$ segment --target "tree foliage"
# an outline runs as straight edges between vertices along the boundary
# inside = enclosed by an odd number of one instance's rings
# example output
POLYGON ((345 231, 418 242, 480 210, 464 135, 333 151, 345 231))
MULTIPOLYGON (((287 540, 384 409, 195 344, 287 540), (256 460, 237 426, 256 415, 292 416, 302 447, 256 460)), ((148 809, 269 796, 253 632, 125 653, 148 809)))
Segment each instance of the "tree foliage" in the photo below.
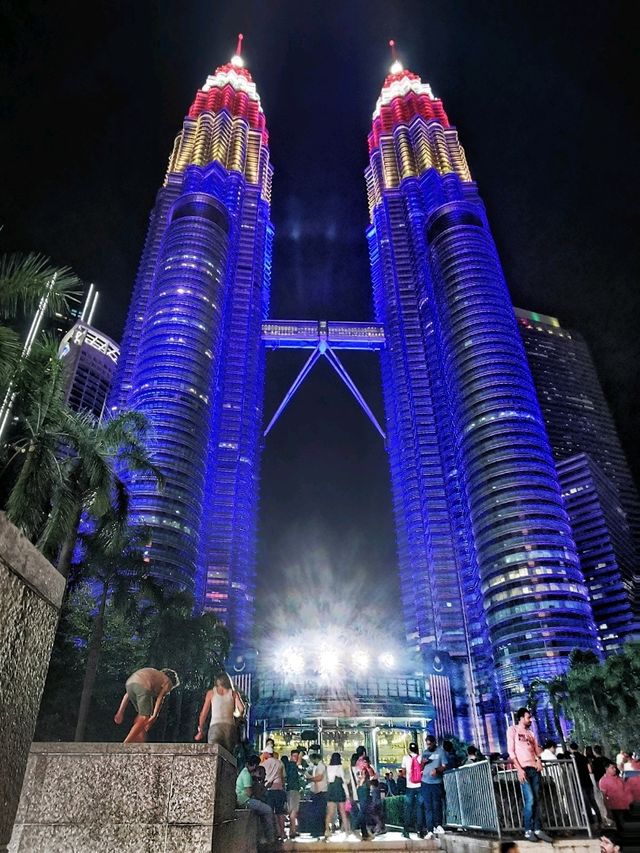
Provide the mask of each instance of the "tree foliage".
MULTIPOLYGON (((127 677, 136 669, 146 666, 169 666, 179 673, 181 686, 171 694, 158 722, 151 732, 150 739, 190 742, 195 734, 198 712, 204 696, 229 649, 229 635, 213 614, 193 614, 193 598, 185 593, 169 593, 142 579, 134 592, 123 590, 110 596, 105 606, 100 649, 84 735, 87 741, 118 741, 124 738, 130 718, 122 728, 114 724, 113 717, 123 693, 127 677)), ((73 590, 64 605, 41 706, 35 740, 74 740, 92 638, 104 587, 92 581, 80 581, 73 590)), ((111 576, 112 591, 116 587, 111 576)))
POLYGON ((618 654, 609 657, 602 663, 594 656, 574 651, 566 678, 566 707, 568 715, 574 721, 576 737, 586 743, 602 743, 610 750, 617 747, 634 748, 640 728, 640 642, 628 642, 618 654))

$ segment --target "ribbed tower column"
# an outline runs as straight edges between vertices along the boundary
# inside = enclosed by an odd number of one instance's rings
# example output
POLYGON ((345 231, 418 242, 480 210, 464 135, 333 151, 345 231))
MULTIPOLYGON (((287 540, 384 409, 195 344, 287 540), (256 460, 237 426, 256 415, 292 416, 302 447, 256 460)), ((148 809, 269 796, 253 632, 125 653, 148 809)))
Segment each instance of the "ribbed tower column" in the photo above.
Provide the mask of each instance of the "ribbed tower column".
POLYGON ((156 281, 141 330, 139 356, 131 378, 132 390, 128 405, 146 414, 153 427, 151 446, 155 462, 165 473, 168 482, 159 492, 154 479, 137 475, 130 484, 133 520, 152 526, 153 534, 148 554, 154 573, 179 586, 192 587, 197 558, 207 463, 206 452, 210 427, 210 408, 214 393, 215 367, 220 358, 223 310, 228 282, 226 271, 230 226, 227 211, 212 195, 193 193, 181 196, 172 210, 158 262, 156 281))
POLYGON ((409 641, 428 657, 429 648, 451 653, 469 670, 465 689, 484 719, 486 740, 496 742, 504 709, 522 701, 524 687, 535 677, 550 677, 565 669, 572 648, 598 649, 592 615, 560 493, 549 446, 501 267, 481 202, 455 131, 431 88, 396 62, 382 88, 369 137, 370 163, 366 175, 371 221, 368 232, 376 313, 385 326, 388 346, 382 366, 405 622, 409 641))
POLYGON ((199 605, 216 613, 229 627, 235 642, 243 646, 251 641, 264 369, 261 323, 268 311, 273 233, 270 217, 271 170, 265 117, 255 85, 239 54, 215 70, 197 92, 173 148, 166 177, 154 208, 125 332, 117 382, 112 395, 112 408, 134 406, 148 414, 152 429, 150 448, 165 477, 165 488, 159 494, 149 479, 128 471, 132 516, 152 531, 148 555, 150 574, 193 591, 199 605))
POLYGON ((483 600, 499 682, 513 705, 522 702, 522 687, 536 678, 550 678, 566 670, 567 657, 574 648, 597 648, 591 609, 563 502, 548 440, 499 259, 480 204, 475 206, 463 200, 439 206, 427 220, 426 233, 440 334, 441 352, 451 410, 460 478, 464 490, 480 576, 483 600))

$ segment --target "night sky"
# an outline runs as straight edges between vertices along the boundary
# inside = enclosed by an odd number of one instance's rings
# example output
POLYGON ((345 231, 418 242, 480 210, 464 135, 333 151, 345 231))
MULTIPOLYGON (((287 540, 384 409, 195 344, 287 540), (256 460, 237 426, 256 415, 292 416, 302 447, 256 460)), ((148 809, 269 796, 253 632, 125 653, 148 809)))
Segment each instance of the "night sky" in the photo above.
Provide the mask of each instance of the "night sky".
MULTIPOLYGON (((127 0, 92 3, 0 0, 3 192, 0 201, 0 251, 38 249, 97 285, 103 298, 93 322, 119 340, 154 196, 162 181, 173 140, 195 92, 210 71, 230 58, 238 30, 245 33, 245 58, 259 90, 267 118, 274 175, 272 216, 276 229, 272 290, 272 317, 365 320, 372 316, 365 232, 367 213, 364 179, 371 114, 389 63, 387 41, 395 37, 403 63, 429 81, 455 124, 486 206, 515 305, 553 315, 582 332, 590 345, 637 478, 640 468, 638 444, 640 313, 637 60, 632 4, 555 2, 304 2, 205 2, 201 0, 127 0)), ((263 459, 259 565, 262 614, 283 590, 313 598, 313 580, 330 576, 333 601, 354 598, 373 605, 395 635, 400 626, 393 525, 386 455, 379 437, 328 364, 321 362, 268 439, 263 459)), ((265 414, 269 418, 307 355, 296 351, 269 354, 265 414)), ((343 359, 375 411, 383 418, 376 355, 361 353, 343 359)))

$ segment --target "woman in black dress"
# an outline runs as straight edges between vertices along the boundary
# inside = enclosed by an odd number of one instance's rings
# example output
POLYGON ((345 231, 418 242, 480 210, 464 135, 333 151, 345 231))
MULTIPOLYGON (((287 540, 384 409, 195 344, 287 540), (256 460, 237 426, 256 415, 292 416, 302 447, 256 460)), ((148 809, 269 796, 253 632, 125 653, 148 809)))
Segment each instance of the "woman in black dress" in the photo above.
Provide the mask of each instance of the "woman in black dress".
POLYGON ((334 752, 331 757, 327 770, 328 781, 327 798, 327 806, 325 822, 325 838, 329 838, 332 832, 332 825, 337 811, 340 817, 341 828, 344 833, 349 833, 350 829, 346 807, 347 795, 345 777, 340 753, 334 752))

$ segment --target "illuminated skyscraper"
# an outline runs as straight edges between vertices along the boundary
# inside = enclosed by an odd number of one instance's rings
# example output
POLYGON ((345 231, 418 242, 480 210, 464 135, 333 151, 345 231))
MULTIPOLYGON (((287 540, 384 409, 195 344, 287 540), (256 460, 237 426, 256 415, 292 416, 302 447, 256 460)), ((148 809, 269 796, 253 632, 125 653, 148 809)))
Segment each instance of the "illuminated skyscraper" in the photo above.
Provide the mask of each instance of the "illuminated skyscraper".
POLYGON ((562 327, 558 319, 537 313, 516 309, 519 327, 555 458, 559 461, 578 453, 587 453, 615 486, 634 538, 636 550, 640 550, 640 499, 590 352, 585 341, 579 333, 562 327))
POLYGON ((171 584, 193 590, 198 601, 224 618, 238 643, 246 642, 254 595, 255 519, 257 510, 259 433, 262 419, 264 355, 260 337, 269 297, 273 229, 270 220, 271 168, 265 119, 256 87, 240 55, 241 37, 236 55, 210 75, 196 95, 173 148, 166 177, 153 210, 124 335, 112 408, 131 406, 147 414, 152 427, 151 452, 165 475, 165 487, 159 492, 150 477, 129 473, 132 518, 152 530, 148 555, 152 574, 171 584))
POLYGON ((64 365, 65 377, 64 398, 72 410, 89 412, 99 419, 103 416, 119 356, 119 347, 114 341, 90 325, 79 320, 60 342, 59 355, 64 365))
POLYGON ((572 648, 597 649, 597 640, 591 611, 534 387, 486 214, 454 128, 450 125, 442 103, 418 76, 394 62, 375 108, 369 141, 370 163, 366 173, 371 223, 368 233, 375 305, 378 320, 383 323, 387 347, 381 354, 392 482, 406 630, 409 641, 427 655, 436 650, 446 651, 468 671, 468 684, 487 719, 487 735, 492 738, 492 714, 522 703, 523 686, 536 677, 548 678, 563 671, 572 648), (500 703, 491 706, 495 675, 500 703))
POLYGON ((634 614, 635 594, 634 571, 636 567, 636 555, 626 515, 621 505, 618 493, 613 483, 587 454, 581 453, 558 462, 557 466, 564 502, 568 512, 602 647, 606 654, 618 652, 625 641, 640 632, 640 621, 634 614))
MULTIPOLYGON (((605 596, 615 610, 619 596, 625 596, 635 613, 635 619, 640 618, 640 568, 638 555, 640 543, 640 499, 587 344, 579 333, 562 327, 557 318, 516 308, 516 315, 563 488, 585 577, 589 580, 600 560, 594 560, 597 551, 604 547, 605 528, 619 574, 608 577, 609 595, 605 596), (567 491, 571 479, 579 479, 583 485, 579 493, 567 491), (593 547, 596 526, 601 528, 597 546, 593 547), (578 529, 573 517, 580 519, 578 529), (592 494, 584 495, 585 488, 592 494), (601 510, 601 519, 595 515, 601 510)), ((603 616, 603 600, 596 599, 594 605, 597 624, 616 624, 609 632, 624 637, 628 630, 624 628, 623 607, 615 619, 603 616)), ((610 651, 615 648, 615 638, 610 636, 603 646, 610 651)), ((611 571, 611 559, 607 559, 607 571, 611 571)))

